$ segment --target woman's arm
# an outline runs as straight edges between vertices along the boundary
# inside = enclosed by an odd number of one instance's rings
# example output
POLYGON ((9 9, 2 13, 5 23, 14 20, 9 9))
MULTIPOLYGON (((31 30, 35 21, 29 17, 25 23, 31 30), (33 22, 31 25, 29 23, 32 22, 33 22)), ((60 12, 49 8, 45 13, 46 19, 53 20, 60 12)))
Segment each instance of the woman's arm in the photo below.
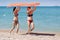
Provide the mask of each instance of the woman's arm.
POLYGON ((14 12, 14 13, 18 13, 20 9, 21 8, 16 8, 14 12))
POLYGON ((28 13, 32 12, 33 13, 36 9, 35 5, 34 8, 29 10, 29 11, 26 12, 28 13))
POLYGON ((31 8, 29 11, 26 12, 29 13, 33 10, 31 8))
POLYGON ((36 10, 36 6, 33 6, 35 7, 31 10, 34 11, 36 10))
POLYGON ((21 10, 19 9, 21 8, 17 8, 17 11, 21 10))

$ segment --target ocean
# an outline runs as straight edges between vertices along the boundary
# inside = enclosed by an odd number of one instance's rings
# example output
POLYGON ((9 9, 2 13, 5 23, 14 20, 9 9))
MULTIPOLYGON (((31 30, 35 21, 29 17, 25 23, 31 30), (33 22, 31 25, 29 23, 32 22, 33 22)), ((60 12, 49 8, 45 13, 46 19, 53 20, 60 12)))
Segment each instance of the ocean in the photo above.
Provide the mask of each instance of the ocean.
MULTIPOLYGON (((34 10, 33 18, 35 27, 34 31, 38 31, 49 32, 60 32, 60 7, 56 6, 37 6, 35 12, 34 10)), ((0 6, 0 29, 11 29, 12 28, 13 16, 13 7, 10 7, 0 6)), ((26 9, 28 7, 20 7, 19 16, 18 15, 19 21, 19 26, 20 30, 27 30, 28 28, 27 22, 27 18, 26 9)))

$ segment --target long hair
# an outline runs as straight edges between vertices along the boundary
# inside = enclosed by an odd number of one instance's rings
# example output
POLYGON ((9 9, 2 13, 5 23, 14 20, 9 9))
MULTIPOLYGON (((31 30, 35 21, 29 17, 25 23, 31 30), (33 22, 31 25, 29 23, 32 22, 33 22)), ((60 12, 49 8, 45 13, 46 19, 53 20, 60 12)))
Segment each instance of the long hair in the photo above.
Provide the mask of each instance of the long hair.
POLYGON ((16 7, 14 7, 13 9, 13 13, 15 11, 16 7))
POLYGON ((31 7, 26 7, 29 8, 31 9, 31 7))

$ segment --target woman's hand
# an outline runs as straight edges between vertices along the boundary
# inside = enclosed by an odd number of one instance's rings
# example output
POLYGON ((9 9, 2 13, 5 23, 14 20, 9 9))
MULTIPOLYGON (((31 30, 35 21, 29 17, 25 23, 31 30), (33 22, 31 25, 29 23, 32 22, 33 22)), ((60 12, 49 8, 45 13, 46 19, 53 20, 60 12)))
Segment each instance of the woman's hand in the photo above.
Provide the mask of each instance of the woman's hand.
POLYGON ((18 11, 21 9, 18 7, 17 10, 18 11))

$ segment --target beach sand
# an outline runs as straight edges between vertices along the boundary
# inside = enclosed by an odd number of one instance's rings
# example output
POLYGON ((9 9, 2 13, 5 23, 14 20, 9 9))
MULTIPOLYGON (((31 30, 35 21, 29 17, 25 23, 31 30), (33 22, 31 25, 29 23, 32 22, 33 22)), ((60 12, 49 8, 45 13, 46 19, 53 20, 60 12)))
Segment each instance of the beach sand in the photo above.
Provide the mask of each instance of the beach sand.
POLYGON ((0 40, 60 40, 60 33, 54 33, 42 32, 37 33, 39 32, 33 32, 30 34, 26 34, 26 32, 20 32, 17 34, 14 32, 13 32, 10 34, 8 30, 0 30, 0 40))

